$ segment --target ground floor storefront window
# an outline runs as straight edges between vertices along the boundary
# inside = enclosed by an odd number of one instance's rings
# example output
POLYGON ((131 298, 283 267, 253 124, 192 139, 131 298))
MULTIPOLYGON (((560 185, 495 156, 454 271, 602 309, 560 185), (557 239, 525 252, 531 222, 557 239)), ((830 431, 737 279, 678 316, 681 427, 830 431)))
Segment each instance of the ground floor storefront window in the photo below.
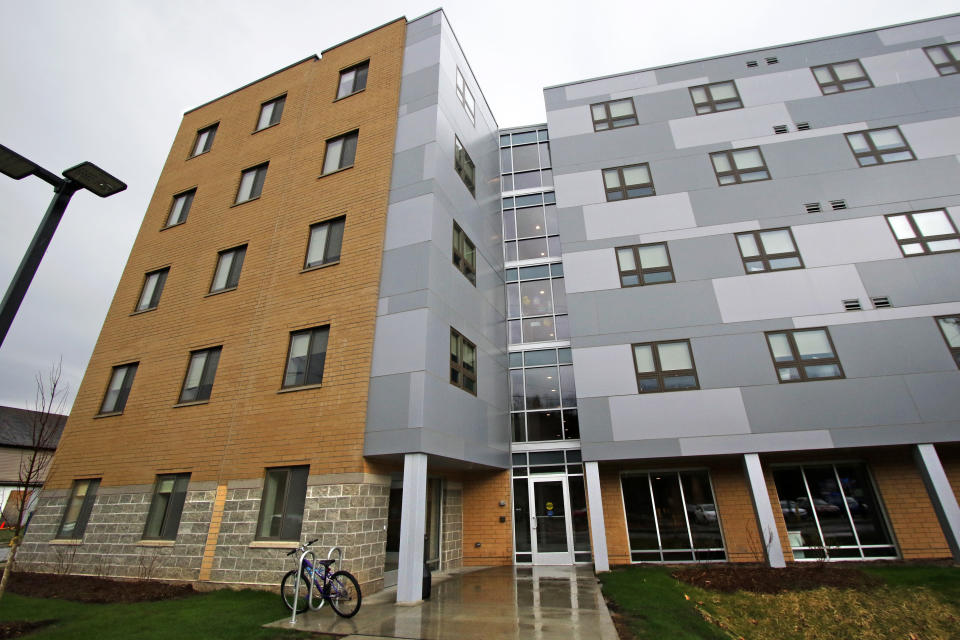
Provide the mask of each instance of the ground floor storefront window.
POLYGON ((774 467, 773 474, 790 544, 796 560, 830 560, 884 558, 896 557, 897 553, 866 465, 859 463, 840 463, 774 467))
POLYGON ((625 473, 620 477, 632 562, 646 562, 723 561, 726 557, 718 515, 708 472, 704 470, 673 472, 625 473))

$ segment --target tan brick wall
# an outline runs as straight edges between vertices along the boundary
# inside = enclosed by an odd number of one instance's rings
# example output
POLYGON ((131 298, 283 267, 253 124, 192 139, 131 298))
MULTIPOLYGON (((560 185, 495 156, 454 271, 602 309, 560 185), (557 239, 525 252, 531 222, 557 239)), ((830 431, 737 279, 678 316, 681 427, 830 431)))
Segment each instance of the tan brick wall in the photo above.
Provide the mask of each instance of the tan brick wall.
POLYGON ((600 482, 609 561, 611 565, 630 564, 629 543, 623 505, 622 490, 620 482, 620 468, 616 466, 600 466, 600 482))
POLYGON ((512 520, 510 506, 510 471, 484 472, 462 476, 463 486, 462 512, 463 530, 463 565, 468 566, 513 564, 512 520), (498 521, 501 516, 505 517, 505 522, 498 521), (474 545, 478 542, 482 543, 479 548, 474 545), (502 507, 498 505, 502 501, 506 504, 502 507))
POLYGON ((366 404, 406 24, 402 19, 328 51, 320 61, 307 60, 186 114, 164 167, 82 383, 47 485, 65 489, 77 477, 101 476, 103 487, 152 483, 156 473, 191 470, 194 482, 262 478, 266 466, 310 463, 312 473, 361 472, 367 468, 362 456, 366 404), (330 324, 329 344, 322 387, 279 394, 291 330, 330 324), (209 404, 175 408, 191 350, 222 344, 222 352, 209 404), (340 264, 302 273, 310 223, 347 215, 340 264), (123 416, 95 418, 113 366, 134 361, 140 364, 123 416), (207 296, 219 250, 247 243, 247 252, 237 290, 207 296), (326 139, 359 128, 359 143, 354 168, 320 178, 326 139), (166 266, 171 269, 157 310, 132 315, 146 272, 166 266), (370 58, 367 90, 334 102, 340 68, 370 58), (270 163, 261 198, 233 206, 242 170, 266 161, 270 163), (173 195, 193 186, 198 189, 186 224, 162 230, 173 195), (284 93, 288 96, 280 124, 253 134, 261 103, 284 93), (188 159, 198 129, 220 122, 211 152, 188 159))

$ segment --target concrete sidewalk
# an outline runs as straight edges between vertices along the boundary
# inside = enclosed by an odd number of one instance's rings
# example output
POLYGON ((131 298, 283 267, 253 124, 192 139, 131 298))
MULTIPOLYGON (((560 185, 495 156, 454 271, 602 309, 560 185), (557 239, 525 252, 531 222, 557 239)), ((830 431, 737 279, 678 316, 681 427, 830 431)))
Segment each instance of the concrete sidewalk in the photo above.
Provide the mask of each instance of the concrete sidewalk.
MULTIPOLYGON (((484 640, 492 638, 537 638, 542 640, 580 638, 603 640, 617 640, 617 633, 601 594, 598 581, 591 567, 496 567, 435 576, 431 599, 415 605, 396 605, 394 587, 364 599, 359 613, 352 619, 339 618, 326 604, 321 610, 298 615, 295 629, 348 636, 350 640, 377 638, 484 640)), ((265 626, 291 629, 289 616, 265 626)))

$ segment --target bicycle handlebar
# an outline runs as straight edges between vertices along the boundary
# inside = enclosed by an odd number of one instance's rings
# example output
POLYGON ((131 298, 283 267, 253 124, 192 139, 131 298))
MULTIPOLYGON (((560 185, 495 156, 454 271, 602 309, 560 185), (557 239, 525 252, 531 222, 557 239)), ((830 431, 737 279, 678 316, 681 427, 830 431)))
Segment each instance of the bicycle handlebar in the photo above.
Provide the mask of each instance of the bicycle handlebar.
POLYGON ((302 546, 292 550, 285 555, 289 556, 292 555, 297 552, 300 548, 305 548, 310 546, 318 541, 320 539, 315 539, 310 541, 303 544, 302 546))

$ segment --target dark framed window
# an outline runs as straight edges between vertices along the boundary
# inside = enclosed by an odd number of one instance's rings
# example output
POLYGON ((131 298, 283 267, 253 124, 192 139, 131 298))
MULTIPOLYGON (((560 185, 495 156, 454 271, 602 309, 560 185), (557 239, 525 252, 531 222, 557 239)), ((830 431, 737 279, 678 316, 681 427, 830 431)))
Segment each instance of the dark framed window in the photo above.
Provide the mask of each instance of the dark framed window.
POLYGON ((699 385, 689 339, 672 341, 641 343, 632 345, 638 389, 638 393, 662 392, 699 389, 699 385))
POLYGON ((675 282, 668 248, 666 242, 633 246, 616 248, 621 287, 627 287, 675 282))
POLYGON ((735 234, 746 273, 758 273, 770 271, 803 268, 803 263, 798 251, 790 228, 773 229, 747 232, 735 234))
POLYGON ((92 479, 74 480, 65 510, 58 528, 57 539, 82 539, 95 501, 100 479, 92 479))
POLYGON ((135 362, 114 367, 99 411, 99 415, 118 413, 123 412, 139 364, 135 362))
POLYGON ((241 179, 236 197, 235 204, 238 204, 259 198, 262 192, 269 163, 262 164, 242 171, 241 179))
POLYGON ((329 333, 329 326, 323 326, 291 333, 286 367, 282 387, 287 388, 322 383, 329 333))
POLYGON ((886 219, 904 255, 909 256, 960 250, 960 236, 945 208, 936 210, 888 215, 886 219))
POLYGON ((849 60, 820 66, 810 67, 824 95, 869 88, 874 86, 858 60, 849 60))
POLYGON ((603 169, 602 171, 607 201, 612 201, 656 195, 648 162, 633 165, 603 169))
POLYGON ((471 194, 475 197, 475 165, 463 146, 458 137, 455 136, 454 168, 456 172, 461 178, 471 194))
POLYGON ((280 122, 285 104, 286 94, 263 103, 261 107, 255 131, 259 131, 277 124, 280 122))
POLYGON ((215 293, 237 288, 246 250, 246 245, 244 245, 219 252, 217 264, 209 293, 215 293))
POLYGON ((134 311, 138 312, 155 309, 158 305, 169 270, 169 267, 146 273, 140 296, 134 311))
POLYGON ((260 540, 271 540, 298 541, 300 536, 306 495, 309 465, 302 466, 268 468, 266 471, 258 521, 256 538, 260 540))
POLYGON ((634 104, 630 98, 591 104, 591 112, 594 130, 599 131, 637 125, 638 121, 634 104))
POLYGON ((767 342, 781 383, 801 382, 810 380, 843 378, 844 374, 827 327, 770 332, 766 333, 767 342))
POLYGON ((304 268, 307 268, 339 262, 345 222, 345 217, 335 219, 317 223, 310 226, 310 232, 304 268))
POLYGON ((476 346, 457 331, 451 328, 450 333, 450 383, 474 395, 477 393, 477 369, 476 346))
POLYGON ((453 231, 452 261, 456 268, 461 271, 472 284, 476 287, 476 251, 475 246, 456 222, 453 222, 453 231))
POLYGON ((464 77, 458 68, 456 72, 456 91, 458 99, 464 108, 471 122, 475 124, 475 101, 472 93, 467 85, 464 77))
POLYGON ((927 47, 923 49, 941 76, 950 75, 960 73, 960 41, 946 44, 927 47))
POLYGON ((845 134, 849 145, 861 167, 890 163, 915 160, 915 156, 897 126, 877 129, 867 130, 845 134))
POLYGON ((960 367, 960 315, 952 315, 950 316, 943 316, 936 318, 938 326, 958 367, 960 367))
POLYGON ((689 89, 696 113, 699 115, 734 109, 738 109, 743 107, 735 82, 731 80, 691 87, 689 89))
POLYGON ((207 152, 211 149, 218 127, 218 122, 198 131, 191 155, 193 157, 207 152))
POLYGON ((142 538, 158 540, 175 540, 178 530, 191 473, 157 475, 153 494, 142 538))
POLYGON ((364 90, 366 86, 369 66, 369 61, 368 60, 340 71, 340 75, 336 99, 344 98, 364 90))
POLYGON ((355 162, 358 140, 358 129, 346 134, 327 140, 324 160, 322 172, 324 175, 336 172, 353 166, 355 162))
POLYGON ((205 401, 210 398, 222 347, 221 346, 191 352, 187 370, 178 402, 183 403, 205 401))
POLYGON ((184 223, 186 220, 197 190, 194 188, 174 196, 170 211, 166 222, 165 227, 175 226, 184 223))
POLYGON ((711 153, 710 157, 717 177, 718 183, 722 186, 770 179, 770 175, 759 146, 739 149, 727 150, 711 153))

